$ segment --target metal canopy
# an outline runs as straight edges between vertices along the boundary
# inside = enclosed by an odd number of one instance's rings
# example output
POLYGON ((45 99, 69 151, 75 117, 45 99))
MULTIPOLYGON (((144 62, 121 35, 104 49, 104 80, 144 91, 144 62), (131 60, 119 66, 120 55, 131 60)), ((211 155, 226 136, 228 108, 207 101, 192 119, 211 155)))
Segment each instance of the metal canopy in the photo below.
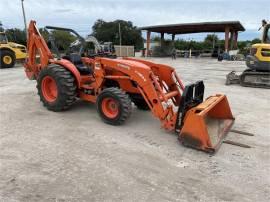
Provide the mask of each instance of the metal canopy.
POLYGON ((245 29, 242 24, 238 21, 224 21, 220 22, 206 22, 192 23, 172 24, 163 25, 149 26, 137 28, 141 30, 146 30, 152 32, 164 33, 169 34, 185 34, 190 33, 211 32, 224 32, 225 28, 227 28, 227 27, 232 31, 245 31, 245 29))

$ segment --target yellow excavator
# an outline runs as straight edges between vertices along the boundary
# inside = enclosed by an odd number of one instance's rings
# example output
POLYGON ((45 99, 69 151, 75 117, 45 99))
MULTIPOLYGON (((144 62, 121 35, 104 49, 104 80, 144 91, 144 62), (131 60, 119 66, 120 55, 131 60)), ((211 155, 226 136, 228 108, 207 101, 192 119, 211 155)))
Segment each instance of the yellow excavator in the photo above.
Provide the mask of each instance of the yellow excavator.
POLYGON ((261 43, 253 44, 250 50, 250 54, 247 56, 246 60, 246 64, 248 68, 240 75, 236 75, 235 71, 232 72, 227 75, 226 84, 227 85, 238 83, 243 86, 251 87, 270 88, 270 25, 266 20, 262 20, 262 25, 260 29, 263 29, 263 31, 261 43))
POLYGON ((0 68, 10 68, 15 66, 16 61, 25 59, 27 54, 26 53, 26 47, 23 45, 12 42, 9 42, 8 40, 5 32, 0 32, 0 58, 1 62, 0 64, 0 68))

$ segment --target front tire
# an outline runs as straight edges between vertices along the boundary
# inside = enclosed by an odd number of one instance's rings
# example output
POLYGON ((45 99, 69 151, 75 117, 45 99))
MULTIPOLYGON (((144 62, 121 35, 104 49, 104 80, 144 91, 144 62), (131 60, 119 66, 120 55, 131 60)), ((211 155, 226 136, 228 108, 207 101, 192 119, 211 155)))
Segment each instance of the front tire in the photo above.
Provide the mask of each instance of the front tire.
POLYGON ((62 111, 67 109, 71 107, 71 106, 76 100, 77 91, 77 87, 73 75, 67 70, 63 67, 54 64, 49 66, 46 68, 42 69, 38 77, 37 84, 38 93, 43 104, 48 110, 55 111, 62 111))
POLYGON ((145 101, 143 96, 136 94, 132 94, 131 97, 132 101, 136 106, 139 110, 150 110, 150 109, 146 101, 145 101))
POLYGON ((12 51, 8 50, 0 50, 0 54, 1 58, 0 57, 1 61, 1 65, 0 68, 9 68, 14 67, 16 61, 16 57, 14 53, 12 51))
POLYGON ((107 88, 105 89, 98 95, 96 104, 98 113, 104 122, 109 124, 112 125, 119 125, 123 124, 130 115, 132 110, 132 105, 131 100, 127 94, 120 89, 119 88, 111 87, 112 88, 107 88))

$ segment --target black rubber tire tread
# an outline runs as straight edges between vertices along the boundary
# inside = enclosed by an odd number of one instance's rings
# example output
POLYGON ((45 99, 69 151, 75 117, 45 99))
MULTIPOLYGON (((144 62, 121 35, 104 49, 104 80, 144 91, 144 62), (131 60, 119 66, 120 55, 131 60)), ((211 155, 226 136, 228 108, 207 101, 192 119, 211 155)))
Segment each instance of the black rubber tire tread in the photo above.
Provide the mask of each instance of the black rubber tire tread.
POLYGON ((13 52, 10 50, 0 50, 0 56, 1 56, 0 58, 1 62, 0 69, 6 68, 10 68, 14 67, 16 61, 16 57, 14 53, 15 52, 13 52), (12 58, 12 62, 9 64, 5 64, 3 60, 4 55, 5 56, 10 56, 12 58))
POLYGON ((150 110, 149 106, 148 105, 144 99, 143 98, 141 99, 134 99, 132 100, 134 104, 135 104, 138 109, 143 110, 150 110))
POLYGON ((144 99, 144 97, 140 94, 130 94, 131 99, 133 103, 137 106, 138 109, 143 110, 150 110, 150 109, 147 103, 144 99))
POLYGON ((71 107, 72 104, 76 101, 77 91, 77 85, 76 85, 74 76, 68 70, 63 67, 59 65, 51 64, 53 65, 50 65, 46 68, 42 69, 40 73, 37 81, 37 85, 38 93, 40 97, 40 101, 44 103, 42 104, 49 110, 57 112, 58 111, 62 111, 66 110, 71 107), (49 102, 44 98, 41 87, 41 83, 43 78, 47 75, 53 77, 56 82, 58 92, 58 96, 54 102, 49 102))
POLYGON ((261 88, 270 89, 270 85, 269 81, 268 83, 259 83, 245 82, 245 76, 251 75, 255 75, 259 76, 264 75, 262 76, 270 77, 270 73, 268 72, 254 71, 250 69, 247 69, 243 71, 243 72, 240 76, 240 85, 246 87, 261 88))
POLYGON ((118 88, 114 87, 109 87, 111 88, 106 88, 98 95, 96 104, 97 110, 100 116, 104 122, 109 124, 112 125, 120 125, 124 123, 130 116, 132 111, 132 103, 130 98, 128 94, 127 94, 122 90, 118 88), (102 105, 102 99, 109 97, 116 99, 118 103, 120 108, 120 112, 118 116, 113 119, 109 118, 106 116, 104 114, 102 110, 101 103, 102 105))

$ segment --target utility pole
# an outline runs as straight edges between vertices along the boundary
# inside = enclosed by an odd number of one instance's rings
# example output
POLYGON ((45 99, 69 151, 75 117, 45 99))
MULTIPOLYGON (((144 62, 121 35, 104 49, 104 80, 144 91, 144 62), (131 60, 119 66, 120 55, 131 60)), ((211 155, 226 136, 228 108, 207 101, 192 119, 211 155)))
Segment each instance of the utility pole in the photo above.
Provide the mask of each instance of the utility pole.
POLYGON ((26 35, 26 39, 28 39, 27 26, 26 18, 25 13, 23 1, 25 0, 21 0, 22 9, 23 13, 24 22, 26 35))
POLYGON ((122 42, 121 31, 121 26, 119 21, 119 34, 120 48, 120 58, 122 55, 122 49, 121 51, 122 47, 121 49, 122 42))
POLYGON ((2 26, 3 26, 1 20, 0 23, 0 32, 3 32, 4 30, 2 26))

